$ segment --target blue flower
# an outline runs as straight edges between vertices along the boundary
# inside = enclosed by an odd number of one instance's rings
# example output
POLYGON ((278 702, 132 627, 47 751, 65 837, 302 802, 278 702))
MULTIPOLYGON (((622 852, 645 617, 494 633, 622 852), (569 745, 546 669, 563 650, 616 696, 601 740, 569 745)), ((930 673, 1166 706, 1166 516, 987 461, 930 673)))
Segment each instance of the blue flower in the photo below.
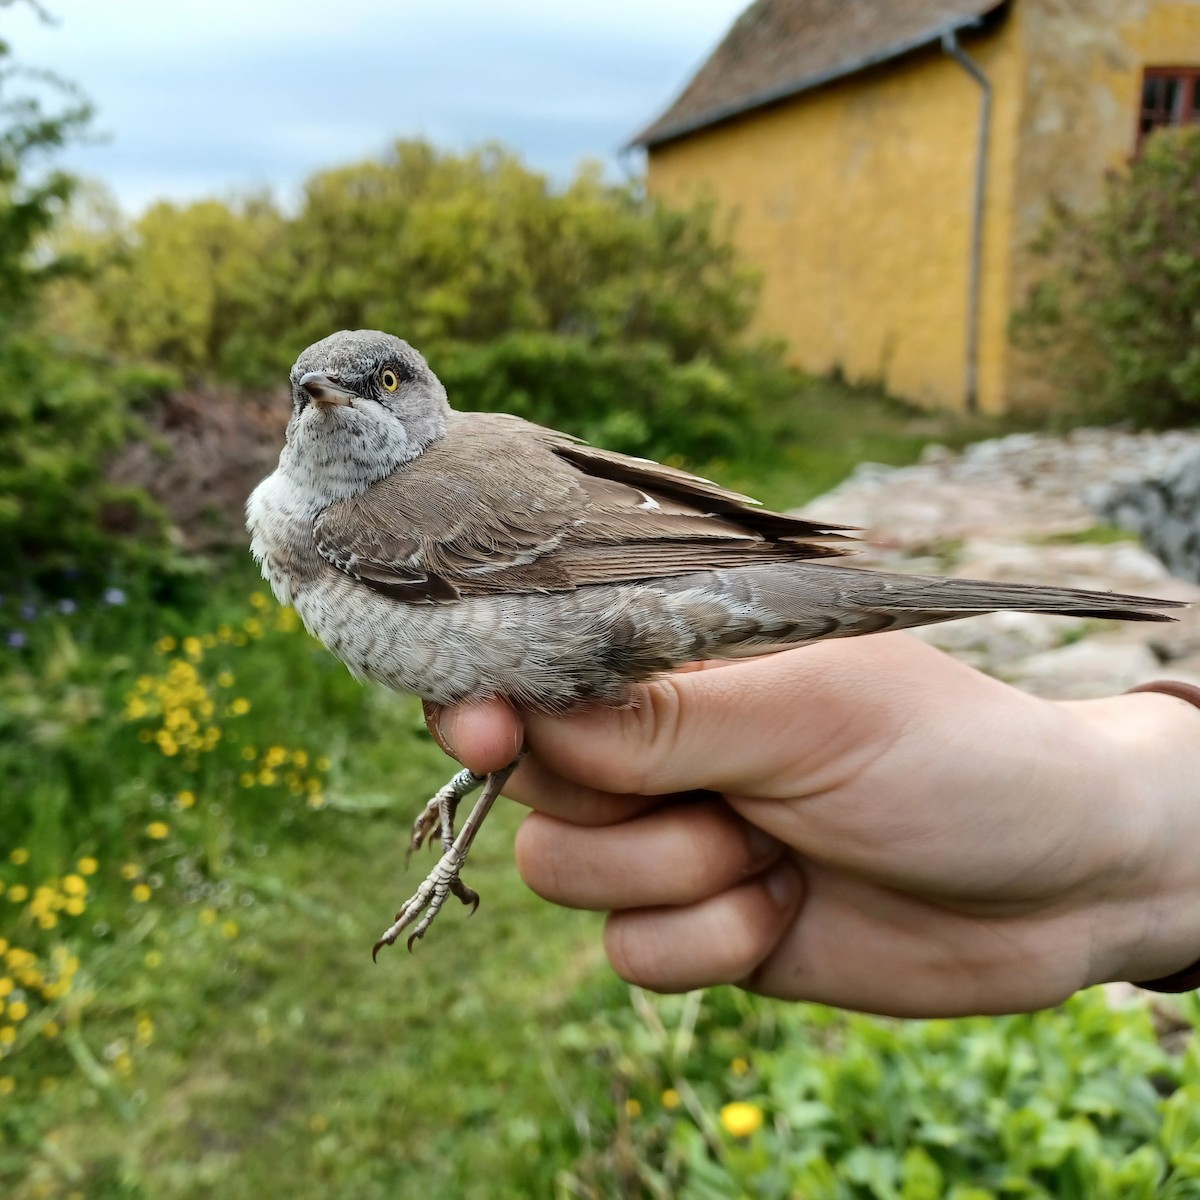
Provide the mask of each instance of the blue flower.
POLYGON ((68 598, 62 598, 57 603, 57 610, 60 614, 69 615, 75 612, 77 608, 76 602, 72 599, 68 598))
POLYGON ((127 599, 126 594, 122 589, 114 587, 109 587, 103 594, 103 599, 104 603, 114 606, 119 606, 125 604, 127 599))
POLYGON ((38 614, 38 610, 35 604, 27 602, 20 606, 19 613, 22 619, 29 621, 34 620, 38 614))
POLYGON ((26 644, 27 638, 24 632, 18 630, 8 631, 6 638, 6 644, 11 648, 18 649, 23 648, 26 644))

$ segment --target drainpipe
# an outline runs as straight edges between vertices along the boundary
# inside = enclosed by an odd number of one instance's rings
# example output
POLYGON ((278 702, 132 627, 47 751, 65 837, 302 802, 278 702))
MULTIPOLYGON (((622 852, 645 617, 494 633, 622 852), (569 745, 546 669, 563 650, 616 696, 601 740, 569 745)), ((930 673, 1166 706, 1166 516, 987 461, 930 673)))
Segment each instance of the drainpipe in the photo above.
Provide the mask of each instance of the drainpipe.
POLYGON ((966 345, 965 402, 967 413, 978 412, 978 365, 983 241, 989 154, 989 136, 992 101, 992 86, 986 75, 976 62, 965 53, 959 44, 956 29, 944 31, 942 38, 942 49, 977 82, 981 90, 977 140, 968 288, 968 307, 966 345))

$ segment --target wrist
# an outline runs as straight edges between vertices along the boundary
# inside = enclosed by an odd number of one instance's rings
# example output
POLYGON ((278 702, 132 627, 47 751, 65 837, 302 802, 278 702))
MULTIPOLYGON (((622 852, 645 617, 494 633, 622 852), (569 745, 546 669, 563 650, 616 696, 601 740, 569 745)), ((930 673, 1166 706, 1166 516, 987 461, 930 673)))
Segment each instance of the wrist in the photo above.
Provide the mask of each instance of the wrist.
POLYGON ((1094 912, 1090 984, 1115 980, 1156 981, 1188 967, 1200 960, 1200 709, 1173 696, 1150 691, 1079 704, 1077 709, 1109 746, 1116 822, 1121 844, 1111 875, 1111 887, 1100 890, 1094 912))

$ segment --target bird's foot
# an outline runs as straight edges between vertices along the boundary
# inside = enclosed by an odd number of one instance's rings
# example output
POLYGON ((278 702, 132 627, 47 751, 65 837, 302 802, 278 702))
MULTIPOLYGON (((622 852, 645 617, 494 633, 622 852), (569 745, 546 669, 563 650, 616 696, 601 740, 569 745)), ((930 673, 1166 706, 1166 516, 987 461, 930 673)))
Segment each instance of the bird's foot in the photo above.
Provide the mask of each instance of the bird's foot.
POLYGON ((422 937, 444 904, 447 897, 452 894, 474 910, 479 904, 479 895, 461 881, 461 871, 476 833, 518 762, 519 758, 501 770, 482 777, 465 770, 460 772, 431 799, 413 826, 412 846, 417 849, 435 831, 440 834, 444 849, 442 856, 410 899, 404 903, 392 924, 375 944, 372 953, 374 959, 382 946, 394 944, 404 930, 412 926, 407 942, 409 950, 422 937), (457 836, 452 833, 455 814, 461 799, 483 784, 483 791, 457 836))
POLYGON ((454 840, 454 822, 457 809, 462 799, 482 785, 487 777, 465 769, 460 771, 430 799, 414 822, 412 828, 408 856, 420 848, 433 836, 440 838, 444 852, 450 850, 454 840))

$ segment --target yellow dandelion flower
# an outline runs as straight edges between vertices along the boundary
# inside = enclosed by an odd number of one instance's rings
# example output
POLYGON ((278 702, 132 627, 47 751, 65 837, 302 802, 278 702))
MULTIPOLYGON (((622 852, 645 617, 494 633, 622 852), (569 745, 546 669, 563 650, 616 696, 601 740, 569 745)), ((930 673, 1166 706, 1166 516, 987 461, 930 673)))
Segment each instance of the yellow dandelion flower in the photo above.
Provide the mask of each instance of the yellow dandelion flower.
POLYGON ((217 633, 217 637, 220 642, 228 642, 232 640, 234 634, 231 626, 224 623, 218 626, 217 633))
POLYGON ((268 748, 264 756, 265 765, 269 768, 274 768, 284 764, 288 761, 289 755, 287 750, 283 746, 276 745, 268 748))
POLYGON ((273 786, 277 781, 277 775, 273 770, 267 769, 262 769, 258 775, 258 782, 264 786, 273 786))
POLYGON ((215 923, 218 915, 216 910, 211 908, 205 908, 200 911, 198 918, 199 922, 204 925, 211 925, 215 923))
POLYGON ((14 1026, 0 1026, 0 1045, 10 1045, 14 1043, 16 1039, 16 1030, 14 1026))
POLYGON ((75 874, 69 874, 62 879, 62 889, 68 896, 77 896, 86 895, 88 887, 87 883, 81 875, 75 874))
POLYGON ((23 1001, 16 1001, 9 1004, 7 1008, 7 1016, 14 1022, 18 1022, 26 1018, 29 1012, 29 1007, 27 1003, 23 1001))
POLYGON ((635 1118, 641 1115, 642 1111, 641 1103, 636 1098, 627 1098, 624 1105, 625 1112, 630 1118, 635 1118))
POLYGON ((162 955, 160 951, 156 950, 149 950, 144 957, 144 962, 147 967, 154 970, 162 964, 162 955))
POLYGON ((119 869, 119 873, 122 879, 129 881, 136 879, 141 873, 141 869, 139 865, 131 862, 125 862, 119 869))
POLYGON ((681 1097, 678 1091, 672 1087, 664 1090, 661 1097, 661 1101, 664 1107, 669 1110, 674 1110, 679 1108, 681 1104, 681 1097))
POLYGON ((130 1055, 126 1052, 122 1052, 115 1057, 113 1061, 114 1068, 119 1075, 123 1076, 127 1076, 132 1073, 133 1067, 133 1061, 130 1055))
POLYGON ((146 827, 145 832, 148 837, 158 840, 163 840, 168 836, 170 831, 169 826, 166 822, 160 821, 155 821, 150 823, 146 827))
POLYGON ((292 762, 296 767, 301 768, 307 767, 309 760, 308 753, 302 749, 298 749, 293 751, 291 756, 292 762))
POLYGON ((166 654, 171 652, 177 647, 177 642, 175 638, 169 635, 159 638, 154 644, 154 650, 160 654, 166 654))
POLYGON ((244 697, 237 697, 231 703, 229 707, 229 711, 232 715, 237 716, 244 715, 250 711, 251 705, 249 700, 244 697))
POLYGON ((15 1079, 10 1076, 0 1076, 0 1095, 11 1095, 15 1090, 15 1079))
POLYGON ((133 899, 140 903, 150 900, 152 896, 152 890, 146 883, 138 883, 132 888, 131 893, 133 899))
POLYGON ((266 610, 269 606, 269 601, 266 595, 262 591, 257 591, 250 594, 249 598, 249 602, 251 606, 261 611, 266 610))
POLYGON ((195 805, 196 801, 195 795, 191 790, 186 790, 178 793, 176 797, 177 806, 181 809, 186 809, 195 805))
POLYGON ((50 929, 55 927, 59 921, 57 915, 52 912, 42 912, 37 915, 37 922, 40 928, 45 929, 50 929))
POLYGON ((226 688, 232 687, 235 681, 235 677, 231 671, 223 670, 216 676, 216 681, 219 687, 226 688))
POLYGON ((46 1022, 41 1029, 41 1034, 48 1039, 54 1039, 61 1033, 61 1026, 56 1022, 51 1020, 46 1022))
POLYGON ((731 1073, 736 1076, 741 1077, 749 1073, 750 1067, 748 1061, 742 1057, 735 1057, 731 1062, 730 1067, 731 1073))
POLYGON ((153 1040, 155 1029, 153 1019, 148 1014, 139 1014, 136 1020, 136 1037, 139 1044, 148 1046, 153 1040))
POLYGON ((29 861, 30 854, 29 850, 23 847, 19 847, 12 850, 9 856, 12 863, 16 865, 22 865, 29 861))
POLYGON ((0 998, 7 996, 14 990, 15 984, 11 977, 0 977, 0 998))
POLYGON ((87 876, 94 875, 97 871, 99 866, 98 859, 88 856, 79 859, 76 865, 80 874, 87 876))
POLYGON ((253 772, 244 772, 239 775, 239 785, 244 788, 250 788, 256 786, 257 778, 253 772))
POLYGON ((315 761, 315 769, 319 772, 327 772, 331 766, 331 760, 325 756, 319 756, 315 761))
POLYGON ((66 902, 64 906, 64 910, 68 915, 75 916, 81 915, 87 909, 86 900, 80 896, 71 896, 66 902))
POLYGON ((324 808, 327 801, 322 793, 315 793, 308 796, 306 802, 308 808, 315 811, 324 808))
POLYGON ((230 919, 223 922, 221 926, 221 930, 225 937, 229 939, 234 939, 239 935, 240 929, 239 924, 234 920, 230 919))
POLYGON ((9 888, 7 894, 10 901, 14 903, 20 903, 26 900, 29 894, 29 890, 27 886, 18 884, 9 888))
POLYGON ((756 1104, 743 1101, 736 1101, 724 1105, 720 1110, 720 1121, 725 1130, 733 1136, 741 1138, 748 1137, 761 1128, 764 1120, 763 1110, 756 1104))
POLYGON ((311 1116, 308 1122, 308 1127, 312 1133, 317 1134, 324 1132, 328 1126, 327 1118, 322 1114, 318 1113, 311 1116))
POLYGON ((124 713, 125 719, 131 721, 138 720, 146 716, 149 710, 148 706, 144 700, 137 696, 129 698, 124 713))

